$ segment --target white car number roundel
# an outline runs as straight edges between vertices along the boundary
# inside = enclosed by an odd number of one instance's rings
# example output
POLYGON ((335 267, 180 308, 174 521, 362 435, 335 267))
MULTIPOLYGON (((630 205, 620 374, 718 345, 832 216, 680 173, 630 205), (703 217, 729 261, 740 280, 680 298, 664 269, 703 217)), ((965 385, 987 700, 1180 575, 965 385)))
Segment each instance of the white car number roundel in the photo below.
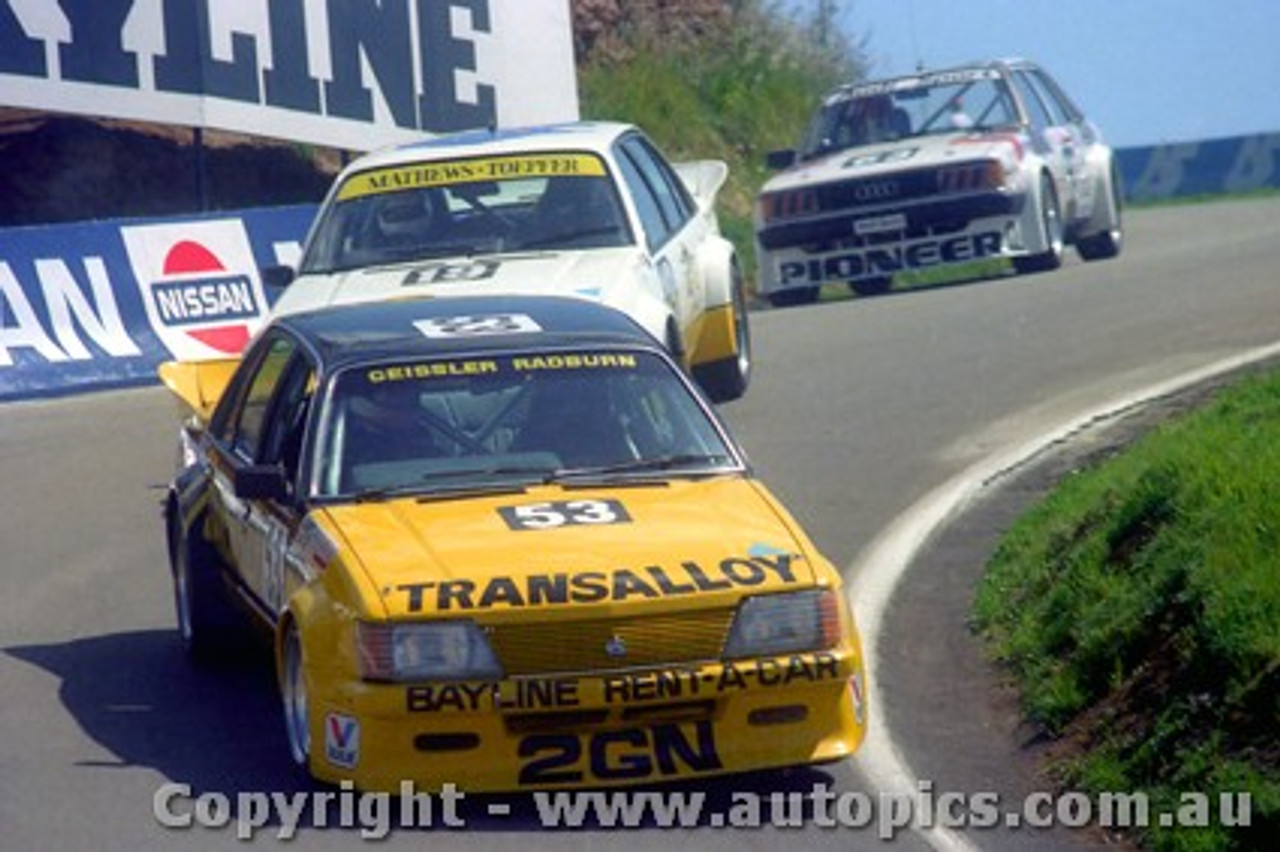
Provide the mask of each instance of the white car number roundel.
POLYGON ((414 326, 427 338, 460 338, 519 333, 539 332, 543 329, 533 318, 525 314, 508 313, 506 314, 468 315, 427 319, 414 322, 414 326))

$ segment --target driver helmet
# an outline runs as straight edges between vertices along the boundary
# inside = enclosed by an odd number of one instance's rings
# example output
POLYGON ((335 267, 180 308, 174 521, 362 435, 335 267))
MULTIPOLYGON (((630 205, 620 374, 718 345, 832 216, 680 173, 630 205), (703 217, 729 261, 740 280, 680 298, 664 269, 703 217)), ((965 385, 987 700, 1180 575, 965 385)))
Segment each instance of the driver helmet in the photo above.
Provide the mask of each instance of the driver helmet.
POLYGON ((388 382, 371 386, 366 393, 353 396, 349 403, 349 409, 363 422, 381 430, 410 426, 416 423, 422 411, 416 384, 403 382, 388 382))
POLYGON ((435 204, 430 194, 422 191, 412 190, 391 194, 381 201, 376 212, 377 225, 381 234, 394 241, 403 241, 421 237, 428 233, 435 217, 435 204))

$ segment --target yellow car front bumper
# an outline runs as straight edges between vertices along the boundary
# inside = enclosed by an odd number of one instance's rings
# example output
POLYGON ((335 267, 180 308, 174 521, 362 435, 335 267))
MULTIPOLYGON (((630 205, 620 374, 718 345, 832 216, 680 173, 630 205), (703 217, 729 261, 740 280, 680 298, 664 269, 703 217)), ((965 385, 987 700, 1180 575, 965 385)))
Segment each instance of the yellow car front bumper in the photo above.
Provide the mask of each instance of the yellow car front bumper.
POLYGON ((426 793, 450 784, 468 792, 608 786, 662 781, 833 761, 854 754, 865 734, 866 704, 860 656, 856 645, 835 650, 659 670, 635 670, 588 676, 520 678, 488 683, 379 684, 356 681, 336 682, 330 690, 311 683, 312 773, 331 782, 351 781, 362 790, 401 791, 403 781, 426 793))

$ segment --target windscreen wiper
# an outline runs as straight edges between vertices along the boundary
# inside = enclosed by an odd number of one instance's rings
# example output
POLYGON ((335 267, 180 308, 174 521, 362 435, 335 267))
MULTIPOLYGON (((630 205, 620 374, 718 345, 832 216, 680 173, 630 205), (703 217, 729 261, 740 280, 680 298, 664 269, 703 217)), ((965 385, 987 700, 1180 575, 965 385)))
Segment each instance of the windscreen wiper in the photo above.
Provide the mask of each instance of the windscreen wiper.
POLYGON ((535 484, 548 484, 554 480, 556 472, 544 466, 495 466, 475 467, 428 471, 416 482, 364 489, 354 493, 350 498, 358 502, 369 502, 417 494, 419 501, 448 497, 455 498, 466 493, 487 494, 507 492, 518 493, 535 484), (502 480, 491 482, 476 482, 475 478, 517 476, 525 477, 518 481, 502 480), (435 484, 466 477, 468 482, 453 484, 435 484))
POLYGON ((727 454, 700 454, 684 453, 665 455, 591 467, 561 469, 554 472, 553 481, 557 482, 599 478, 624 477, 629 474, 664 472, 674 471, 694 465, 714 466, 714 469, 701 468, 681 472, 687 475, 714 475, 725 471, 725 465, 732 460, 727 454))

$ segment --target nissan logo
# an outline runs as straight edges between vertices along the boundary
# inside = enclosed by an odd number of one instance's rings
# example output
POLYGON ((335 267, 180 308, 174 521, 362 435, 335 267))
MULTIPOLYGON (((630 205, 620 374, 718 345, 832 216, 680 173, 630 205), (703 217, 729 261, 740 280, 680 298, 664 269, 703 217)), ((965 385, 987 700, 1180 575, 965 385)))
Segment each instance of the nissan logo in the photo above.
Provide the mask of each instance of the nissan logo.
POLYGON ((855 199, 862 202, 884 200, 896 197, 899 192, 898 182, 894 181, 874 181, 857 184, 853 187, 853 194, 855 199))

